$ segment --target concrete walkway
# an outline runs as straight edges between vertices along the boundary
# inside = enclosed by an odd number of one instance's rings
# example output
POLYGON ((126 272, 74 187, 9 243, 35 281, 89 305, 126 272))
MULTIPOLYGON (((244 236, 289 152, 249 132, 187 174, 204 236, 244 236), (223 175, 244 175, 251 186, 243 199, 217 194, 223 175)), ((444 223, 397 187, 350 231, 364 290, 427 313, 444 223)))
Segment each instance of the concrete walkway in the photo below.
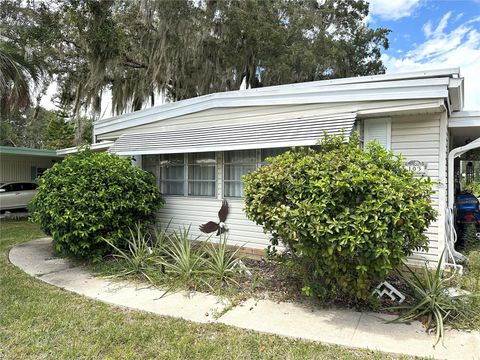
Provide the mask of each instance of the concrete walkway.
POLYGON ((433 336, 427 334, 419 321, 408 324, 385 324, 385 320, 392 318, 387 315, 372 313, 363 313, 345 310, 319 309, 292 303, 279 303, 267 300, 258 300, 250 299, 238 306, 232 308, 229 303, 215 296, 196 292, 192 293, 182 292, 164 294, 164 292, 147 286, 139 287, 127 282, 110 281, 105 279, 93 277, 85 268, 73 266, 68 260, 54 257, 50 238, 44 238, 18 245, 10 251, 9 257, 11 262, 29 274, 45 282, 88 297, 119 306, 146 311, 160 315, 177 317, 201 323, 215 322, 252 330, 327 343, 387 352, 444 359, 480 359, 480 332, 472 332, 446 331, 445 345, 439 344, 433 349, 433 336))

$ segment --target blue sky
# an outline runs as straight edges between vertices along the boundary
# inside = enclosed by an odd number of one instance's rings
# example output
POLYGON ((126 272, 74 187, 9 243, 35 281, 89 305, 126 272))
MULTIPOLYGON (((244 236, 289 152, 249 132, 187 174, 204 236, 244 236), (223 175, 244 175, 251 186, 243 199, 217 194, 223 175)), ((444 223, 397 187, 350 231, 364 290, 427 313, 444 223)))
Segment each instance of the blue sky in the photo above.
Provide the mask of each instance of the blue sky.
POLYGON ((382 56, 384 62, 387 67, 387 73, 392 73, 452 67, 460 67, 461 74, 465 79, 465 109, 480 110, 480 0, 370 0, 370 14, 368 20, 371 27, 386 27, 392 30, 390 37, 390 47, 382 56))

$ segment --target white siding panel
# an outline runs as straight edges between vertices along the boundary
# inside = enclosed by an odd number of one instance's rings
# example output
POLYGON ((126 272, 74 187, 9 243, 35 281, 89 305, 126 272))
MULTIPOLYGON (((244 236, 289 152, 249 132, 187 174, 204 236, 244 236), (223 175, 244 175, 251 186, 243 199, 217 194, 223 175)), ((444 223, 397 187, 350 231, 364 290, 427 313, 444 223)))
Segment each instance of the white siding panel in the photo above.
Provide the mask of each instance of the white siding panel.
POLYGON ((439 126, 417 127, 414 123, 410 122, 408 123, 412 126, 404 128, 398 128, 392 124, 392 138, 396 137, 394 136, 404 135, 413 137, 417 135, 428 135, 437 134, 438 132, 438 136, 437 138, 439 141, 439 130, 439 126))
MULTIPOLYGON (((166 203, 164 208, 159 211, 158 218, 162 226, 165 226, 171 221, 169 230, 171 231, 190 226, 190 232, 193 237, 200 236, 201 239, 206 240, 208 236, 202 233, 198 229, 199 225, 211 221, 218 222, 218 213, 222 201, 219 199, 215 199, 183 197, 166 197, 166 203)), ((263 228, 248 220, 243 210, 243 201, 239 200, 229 200, 230 214, 226 222, 229 229, 229 243, 232 245, 243 246, 252 248, 263 249, 269 245, 269 237, 263 232, 263 228)), ((211 240, 214 241, 218 238, 213 234, 211 240)))
POLYGON ((34 156, 29 156, 9 155, 3 154, 0 158, 0 182, 17 181, 32 181, 31 175, 32 167, 43 168, 49 168, 56 162, 60 160, 56 158, 49 158, 34 156))
MULTIPOLYGON (((440 115, 417 115, 419 116, 397 117, 393 117, 392 120, 391 148, 394 153, 401 154, 405 157, 405 161, 418 160, 426 163, 427 167, 427 175, 435 182, 439 182, 439 166, 441 146, 440 131, 440 115)), ((432 195, 432 204, 439 213, 439 219, 430 226, 425 233, 430 238, 429 252, 417 251, 410 258, 410 263, 420 264, 423 260, 427 260, 434 265, 439 259, 443 233, 440 227, 443 217, 442 215, 444 210, 439 201, 439 186, 436 186, 437 191, 432 195)))

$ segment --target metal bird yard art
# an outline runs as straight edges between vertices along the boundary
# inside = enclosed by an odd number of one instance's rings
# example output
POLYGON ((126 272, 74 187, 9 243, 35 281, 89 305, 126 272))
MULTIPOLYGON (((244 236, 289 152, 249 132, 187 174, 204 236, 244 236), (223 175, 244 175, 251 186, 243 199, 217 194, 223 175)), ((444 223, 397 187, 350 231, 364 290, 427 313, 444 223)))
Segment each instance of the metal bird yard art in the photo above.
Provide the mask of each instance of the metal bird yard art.
POLYGON ((200 231, 207 234, 212 233, 216 231, 216 237, 228 231, 228 229, 225 223, 227 218, 229 214, 229 206, 227 201, 223 199, 222 205, 218 213, 219 221, 218 223, 211 221, 208 222, 199 226, 200 231))

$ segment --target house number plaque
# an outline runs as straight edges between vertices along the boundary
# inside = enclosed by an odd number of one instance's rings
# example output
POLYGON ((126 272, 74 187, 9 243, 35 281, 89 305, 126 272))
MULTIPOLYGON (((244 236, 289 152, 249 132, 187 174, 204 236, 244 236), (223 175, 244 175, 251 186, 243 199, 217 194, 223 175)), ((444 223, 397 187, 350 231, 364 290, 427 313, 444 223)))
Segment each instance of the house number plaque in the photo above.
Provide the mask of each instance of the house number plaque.
POLYGON ((412 160, 408 162, 405 165, 408 170, 413 171, 418 175, 426 175, 427 166, 426 163, 416 160, 412 160))

